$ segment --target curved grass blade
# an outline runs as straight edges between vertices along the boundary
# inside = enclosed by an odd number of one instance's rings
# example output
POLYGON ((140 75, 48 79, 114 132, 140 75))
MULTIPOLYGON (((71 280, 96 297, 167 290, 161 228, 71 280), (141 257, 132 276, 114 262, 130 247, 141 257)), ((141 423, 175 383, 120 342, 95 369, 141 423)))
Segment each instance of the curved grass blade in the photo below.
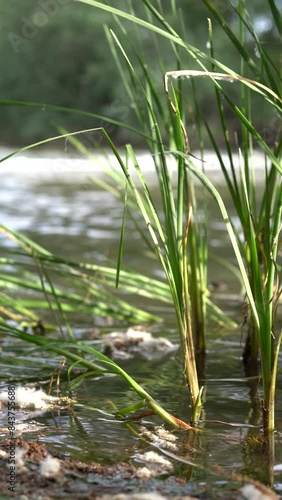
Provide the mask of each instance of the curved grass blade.
POLYGON ((146 403, 153 411, 157 415, 168 424, 178 428, 196 430, 170 414, 160 406, 160 404, 155 400, 124 370, 112 360, 100 352, 80 342, 68 342, 51 339, 47 339, 43 337, 35 335, 30 335, 18 329, 10 327, 0 320, 0 332, 1 332, 37 345, 45 348, 43 350, 49 350, 63 356, 67 359, 77 362, 81 366, 97 374, 97 369, 101 373, 110 372, 119 375, 127 381, 134 391, 138 394, 141 399, 146 401, 146 403), (106 365, 106 369, 103 368, 73 352, 72 351, 86 352, 103 364, 106 365))

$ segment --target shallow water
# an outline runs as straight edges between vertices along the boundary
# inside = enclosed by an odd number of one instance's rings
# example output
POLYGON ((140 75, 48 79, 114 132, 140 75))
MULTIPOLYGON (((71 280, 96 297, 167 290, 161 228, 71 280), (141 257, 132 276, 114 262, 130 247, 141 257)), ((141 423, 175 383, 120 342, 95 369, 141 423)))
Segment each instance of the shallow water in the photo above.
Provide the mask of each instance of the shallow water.
MULTIPOLYGON (((66 160, 53 154, 51 159, 24 156, 7 161, 1 175, 0 206, 3 224, 26 235, 56 254, 74 260, 103 263, 109 259, 115 262, 117 258, 123 208, 120 202, 94 185, 90 179, 92 175, 101 177, 101 167, 92 164, 66 160)), ((175 454, 205 469, 193 468, 194 481, 215 482, 219 480, 210 470, 216 463, 227 473, 243 473, 262 480, 268 480, 269 468, 262 446, 258 444, 261 426, 259 418, 259 398, 250 400, 250 381, 246 380, 241 360, 245 328, 234 331, 218 330, 211 324, 208 333, 208 349, 202 383, 205 387, 205 414, 201 426, 203 432, 187 438, 187 433, 177 433, 179 445, 175 454)), ((84 461, 94 460, 109 463, 134 460, 135 453, 147 447, 137 439, 124 422, 113 419, 111 401, 120 409, 139 400, 125 382, 115 375, 85 381, 75 393, 78 403, 71 414, 66 410, 49 412, 31 417, 43 426, 37 435, 41 441, 65 456, 84 461), (83 405, 91 406, 94 410, 86 409, 83 405)), ((143 387, 169 411, 183 420, 189 420, 189 401, 187 389, 184 385, 179 352, 161 358, 146 360, 139 355, 120 363, 143 387)), ((211 293, 214 300, 240 324, 243 320, 243 299, 239 296, 240 286, 233 274, 217 261, 210 261, 209 282, 221 282, 225 287, 211 293)), ((39 355, 28 352, 32 366, 28 368, 9 362, 9 355, 15 355, 20 346, 7 345, 3 340, 3 360, 1 370, 4 383, 8 381, 38 382, 45 388, 51 372, 43 367, 39 355)), ((146 269, 147 274, 160 277, 162 273, 147 256, 144 244, 129 219, 125 239, 123 263, 139 271, 146 269)), ((215 203, 208 197, 210 253, 235 262, 225 228, 215 203)), ((142 305, 151 312, 162 316, 163 321, 153 328, 152 332, 178 342, 175 320, 172 309, 138 297, 138 308, 142 305)), ((78 315, 72 319, 76 336, 90 341, 94 339, 94 328, 98 325, 101 332, 114 330, 118 325, 109 326, 91 316, 78 315)), ((281 403, 282 399, 281 376, 279 372, 275 443, 275 460, 270 466, 282 464, 282 418, 281 403)), ((0 244, 3 254, 14 244, 0 234, 0 244)), ((142 422, 150 428, 160 423, 155 417, 146 417, 142 422)), ((276 491, 282 490, 281 472, 274 476, 276 491)), ((219 187, 222 181, 215 167, 214 171, 219 187)), ((181 465, 176 463, 175 474, 181 475, 181 465)), ((148 178, 152 185, 155 181, 148 167, 148 178)), ((66 391, 67 385, 63 381, 61 389, 66 391)), ((57 357, 53 362, 55 368, 58 361, 57 357)), ((222 190, 228 205, 227 194, 222 190)), ((199 207, 200 214, 203 206, 201 201, 199 207)), ((26 434, 34 439, 34 433, 26 434)), ((198 194, 202 200, 201 187, 198 194)))

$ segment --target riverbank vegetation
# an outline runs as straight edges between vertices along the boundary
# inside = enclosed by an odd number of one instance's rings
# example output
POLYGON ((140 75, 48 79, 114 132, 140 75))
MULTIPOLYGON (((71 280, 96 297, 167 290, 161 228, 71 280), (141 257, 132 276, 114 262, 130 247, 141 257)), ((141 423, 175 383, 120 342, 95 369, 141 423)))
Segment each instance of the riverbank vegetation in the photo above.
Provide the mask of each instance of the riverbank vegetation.
MULTIPOLYGON (((83 307, 86 313, 96 307, 98 313, 129 321, 154 321, 152 316, 128 305, 112 293, 113 288, 123 286, 128 292, 136 283, 141 293, 173 302, 182 350, 183 370, 190 395, 191 410, 187 408, 187 420, 195 427, 201 418, 203 388, 199 380, 199 357, 205 354, 207 311, 212 311, 219 321, 229 321, 208 299, 207 284, 207 271, 210 264, 207 238, 208 212, 204 196, 201 207, 196 195, 195 182, 200 182, 204 191, 213 197, 222 216, 234 253, 246 303, 244 322, 248 328, 248 336, 243 356, 247 373, 260 363, 262 393, 259 384, 257 390, 263 401, 263 423, 265 436, 269 437, 275 428, 275 390, 281 335, 278 313, 281 296, 281 214, 282 210, 281 157, 282 144, 281 127, 281 70, 277 64, 276 51, 269 51, 256 27, 246 1, 239 0, 237 8, 231 3, 223 14, 221 6, 205 0, 201 3, 209 17, 205 29, 206 45, 201 48, 190 43, 189 30, 182 20, 182 2, 168 1, 168 16, 161 3, 142 0, 136 9, 130 2, 125 9, 94 0, 79 0, 86 10, 114 16, 104 29, 107 42, 106 57, 116 69, 117 86, 110 84, 116 93, 115 114, 105 117, 102 126, 70 133, 73 124, 55 122, 58 135, 55 139, 67 138, 79 153, 89 157, 104 145, 113 152, 120 168, 119 173, 112 171, 109 182, 103 180, 103 186, 120 198, 124 205, 117 268, 101 268, 57 258, 22 235, 1 225, 2 232, 13 239, 37 266, 38 278, 23 281, 14 276, 3 276, 3 283, 43 292, 45 303, 59 313, 59 323, 63 325, 65 340, 26 334, 20 325, 12 325, 6 320, 1 321, 1 332, 29 342, 62 355, 93 375, 111 372, 123 376, 142 399, 138 408, 147 405, 168 423, 183 429, 186 425, 169 414, 138 384, 115 363, 97 351, 75 340, 67 315, 69 308, 83 307), (124 234, 127 229, 127 213, 131 217, 164 275, 164 281, 152 280, 143 275, 123 270, 123 252, 124 234), (116 126, 120 131, 119 139, 130 128, 138 144, 142 144, 153 159, 158 181, 161 209, 157 204, 138 160, 138 152, 129 141, 121 152, 115 142, 116 126), (206 168, 205 151, 212 147, 215 152, 229 192, 236 218, 230 216, 220 191, 213 182, 206 168), (82 288, 89 301, 80 302, 80 293, 68 293, 53 285, 53 271, 82 288), (265 163, 263 192, 258 198, 256 166, 253 153, 258 150, 263 154, 265 163), (148 60, 148 37, 158 57, 157 62, 148 60), (233 55, 231 62, 222 55, 225 45, 233 55), (83 141, 86 132, 92 134, 91 146, 83 141), (93 272, 91 281, 85 271, 93 272), (220 49, 216 46, 221 32, 220 49), (161 87, 159 75, 164 75, 161 87)), ((264 23, 271 23, 273 38, 281 36, 281 17, 273 0, 263 1, 264 23)), ((6 315, 17 322, 17 315, 25 315, 33 319, 34 312, 27 312, 24 302, 15 303, 5 294, 6 315)), ((10 101, 2 102, 10 112, 18 106, 23 110, 40 108, 43 104, 16 103, 11 95, 10 101)), ((106 73, 100 68, 94 77, 102 87, 106 73)), ((51 113, 55 109, 47 103, 45 110, 51 113)), ((55 142, 53 138, 39 143, 55 142)), ((89 375, 86 371, 80 380, 89 375)))

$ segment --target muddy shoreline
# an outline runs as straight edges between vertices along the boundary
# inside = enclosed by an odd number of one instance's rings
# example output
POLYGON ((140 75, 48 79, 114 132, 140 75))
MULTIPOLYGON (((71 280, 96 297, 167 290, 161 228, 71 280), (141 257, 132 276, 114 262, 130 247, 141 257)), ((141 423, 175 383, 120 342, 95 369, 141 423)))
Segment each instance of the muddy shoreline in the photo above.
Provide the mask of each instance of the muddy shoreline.
POLYGON ((204 499, 235 500, 252 499, 255 491, 258 500, 274 500, 280 498, 267 487, 259 484, 236 484, 232 481, 219 481, 217 487, 208 485, 204 483, 197 484, 189 481, 183 477, 167 476, 150 479, 140 478, 140 469, 134 465, 122 463, 107 466, 92 462, 87 464, 64 458, 61 454, 55 453, 48 447, 36 441, 30 441, 20 437, 14 441, 18 453, 16 468, 16 484, 15 493, 11 493, 8 489, 8 458, 11 441, 7 439, 1 444, 2 455, 0 459, 0 499, 15 497, 21 500, 43 500, 67 498, 72 499, 89 500, 93 499, 102 500, 160 500, 165 499, 180 500, 204 499), (43 466, 49 459, 49 468, 43 470, 43 466))

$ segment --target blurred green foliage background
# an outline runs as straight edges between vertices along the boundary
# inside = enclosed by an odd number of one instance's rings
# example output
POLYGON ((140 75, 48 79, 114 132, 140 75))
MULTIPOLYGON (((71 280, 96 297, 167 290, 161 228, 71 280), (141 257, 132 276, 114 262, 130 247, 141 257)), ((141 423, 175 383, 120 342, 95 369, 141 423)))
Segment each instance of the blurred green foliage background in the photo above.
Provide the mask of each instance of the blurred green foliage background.
MULTIPOLYGON (((159 49, 151 32, 127 22, 127 35, 123 35, 121 23, 105 12, 71 0, 0 0, 0 100, 30 101, 81 109, 116 119, 134 125, 134 114, 126 96, 105 36, 104 25, 111 27, 120 37, 138 72, 138 63, 135 51, 143 53, 150 72, 161 94, 163 93, 163 72, 177 69, 176 58, 169 41, 159 38, 159 49)), ((100 119, 95 120, 73 114, 67 114, 40 109, 33 109, 2 105, 0 116, 0 145, 21 146, 56 134, 51 120, 64 126, 70 131, 105 125, 100 119)), ((207 19, 210 15, 202 0, 176 0, 178 15, 173 17, 170 0, 155 0, 155 6, 162 6, 164 15, 178 33, 182 33, 187 42, 208 53, 208 26, 207 19)), ((278 65, 281 64, 281 48, 279 36, 271 22, 267 7, 268 3, 263 0, 249 1, 247 7, 260 39, 271 53, 278 65)), ((233 47, 213 20, 214 38, 217 59, 240 72, 240 62, 233 47)), ((203 83, 197 95, 201 109, 212 119, 216 109, 213 105, 213 89, 211 83, 203 83)), ((112 0, 111 5, 121 9, 133 9, 137 15, 146 18, 143 3, 139 0, 112 0)), ((228 0, 215 0, 214 3, 229 24, 236 29, 236 17, 228 0)), ((119 143, 134 139, 124 130, 110 127, 111 137, 119 143)), ((266 128, 267 112, 262 113, 258 106, 255 112, 256 126, 262 130, 266 128)), ((181 58, 182 69, 198 69, 186 55, 181 58)), ((260 62, 254 48, 248 47, 253 53, 253 57, 259 68, 260 62)), ((233 85, 229 91, 239 95, 239 85, 233 85)), ((230 116, 231 129, 236 132, 236 124, 230 116)), ((189 95, 187 95, 187 110, 189 110, 189 95)), ((194 117, 191 111, 191 124, 194 117)))

